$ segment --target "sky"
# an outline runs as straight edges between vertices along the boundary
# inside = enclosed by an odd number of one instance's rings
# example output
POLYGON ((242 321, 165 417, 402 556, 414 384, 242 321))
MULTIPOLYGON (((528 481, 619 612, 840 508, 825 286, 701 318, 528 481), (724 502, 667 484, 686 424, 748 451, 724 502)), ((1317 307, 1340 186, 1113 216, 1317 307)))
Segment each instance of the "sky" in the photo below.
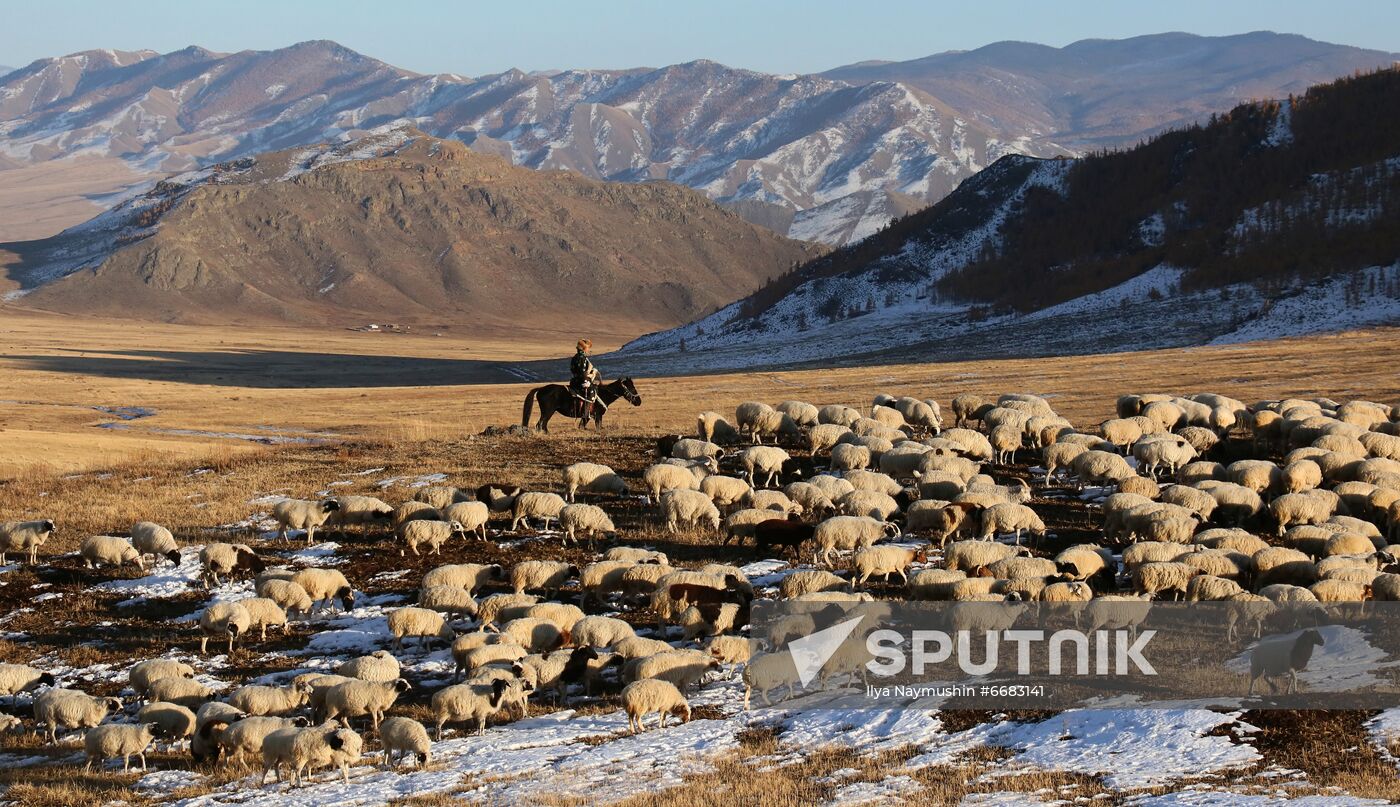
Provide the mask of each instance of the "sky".
POLYGON ((623 0, 504 2, 497 0, 374 0, 139 0, 0 0, 0 63, 18 68, 38 58, 100 48, 170 52, 193 44, 217 51, 274 49, 310 39, 330 39, 362 53, 416 72, 482 75, 514 67, 527 70, 656 66, 706 58, 732 66, 777 73, 807 73, 867 59, 905 60, 948 50, 965 50, 1008 38, 1059 46, 1084 38, 1116 38, 1169 31, 1219 35, 1269 30, 1387 51, 1400 51, 1400 3, 1387 0, 1083 0, 968 2, 881 0, 703 0, 696 2, 623 0))

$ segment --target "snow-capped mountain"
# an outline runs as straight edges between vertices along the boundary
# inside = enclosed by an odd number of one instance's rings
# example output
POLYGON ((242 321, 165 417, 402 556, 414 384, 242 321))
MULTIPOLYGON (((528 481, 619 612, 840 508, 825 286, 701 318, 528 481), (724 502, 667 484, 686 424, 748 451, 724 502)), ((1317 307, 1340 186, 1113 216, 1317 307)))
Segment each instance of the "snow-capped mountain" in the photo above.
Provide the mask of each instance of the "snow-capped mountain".
POLYGON ((1318 86, 1289 101, 1244 104, 1209 124, 1169 132, 1133 149, 1075 159, 1004 158, 967 181, 942 201, 866 239, 814 260, 712 315, 680 328, 638 338, 609 362, 636 372, 683 372, 748 367, 1114 351, 1261 338, 1400 322, 1400 173, 1400 70, 1390 69, 1318 86))
POLYGON ((1076 46, 1059 50, 1017 42, 910 63, 842 68, 823 76, 769 75, 700 61, 654 69, 578 70, 533 75, 516 70, 480 77, 414 74, 321 40, 265 52, 215 53, 195 47, 166 54, 101 50, 33 62, 0 80, 0 169, 77 156, 116 157, 146 176, 186 171, 252 154, 350 137, 386 123, 407 122, 437 137, 456 139, 529 168, 572 170, 594 178, 627 181, 669 180, 695 188, 760 222, 791 224, 791 235, 837 244, 867 236, 895 217, 944 197, 964 179, 1007 153, 1051 157, 1077 153, 1085 145, 1132 138, 1155 123, 1143 120, 1141 99, 1131 99, 1113 82, 1084 83, 1078 73, 1055 82, 1042 75, 1047 50, 1087 74, 1099 69, 1130 71, 1176 89, 1172 101, 1180 114, 1205 114, 1253 95, 1278 94, 1358 68, 1390 63, 1390 55, 1262 33, 1273 55, 1263 67, 1220 55, 1264 47, 1258 42, 1170 35, 1135 39, 1131 50, 1156 52, 1156 58, 1127 66, 1114 50, 1076 46), (1008 114, 1008 107, 1062 110, 1042 116, 1008 114), (1094 110, 1093 125, 1080 125, 1086 110, 1094 110))

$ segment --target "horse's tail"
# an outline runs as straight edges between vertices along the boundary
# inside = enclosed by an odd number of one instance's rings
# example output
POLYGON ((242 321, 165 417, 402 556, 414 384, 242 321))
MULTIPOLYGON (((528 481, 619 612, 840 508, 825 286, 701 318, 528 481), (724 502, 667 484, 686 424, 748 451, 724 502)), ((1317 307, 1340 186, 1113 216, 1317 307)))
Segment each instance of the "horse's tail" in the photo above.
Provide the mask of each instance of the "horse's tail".
POLYGON ((544 388, 540 387, 532 389, 528 392, 523 405, 523 409, 521 425, 522 428, 529 428, 529 422, 537 394, 544 388))

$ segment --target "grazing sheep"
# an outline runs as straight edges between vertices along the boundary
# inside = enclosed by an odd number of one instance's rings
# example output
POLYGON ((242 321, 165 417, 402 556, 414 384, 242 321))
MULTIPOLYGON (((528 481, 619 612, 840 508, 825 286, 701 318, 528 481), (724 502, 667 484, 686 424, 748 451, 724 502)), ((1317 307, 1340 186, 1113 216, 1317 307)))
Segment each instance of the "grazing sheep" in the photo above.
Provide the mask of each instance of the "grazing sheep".
POLYGON ((606 594, 624 591, 626 572, 637 564, 633 561, 605 560, 590 564, 581 570, 580 577, 581 603, 585 605, 590 597, 601 603, 606 594))
POLYGON ((455 663, 454 680, 460 680, 464 673, 469 673, 484 665, 503 663, 512 663, 528 655, 524 647, 508 643, 489 643, 498 637, 492 634, 478 632, 462 635, 454 641, 451 652, 455 663))
POLYGON ((309 613, 313 604, 311 597, 302 586, 289 580, 277 579, 267 579, 257 584, 255 590, 259 597, 267 598, 276 604, 289 614, 295 613, 305 615, 309 613))
POLYGON ((811 455, 815 456, 820 453, 829 451, 839 444, 843 437, 851 433, 848 427, 838 424, 820 424, 809 429, 807 446, 811 455))
POLYGON ((1185 440, 1176 435, 1155 435, 1143 438, 1133 445, 1133 456, 1150 478, 1155 480, 1159 469, 1165 467, 1170 474, 1174 474, 1178 468, 1187 464, 1196 457, 1195 449, 1185 440))
POLYGON ((150 522, 137 522, 130 531, 131 544, 142 554, 150 554, 158 558, 163 557, 178 566, 180 559, 179 546, 171 532, 163 526, 150 522))
POLYGON ((983 510, 980 535, 982 541, 991 540, 995 535, 1014 532, 1019 546, 1022 531, 1029 531, 1037 541, 1045 536, 1046 528, 1043 522, 1035 511, 1025 505, 1012 503, 1000 503, 983 510))
POLYGON ((1264 495, 1281 490, 1283 485, 1283 474, 1281 469, 1270 461, 1245 459, 1234 462, 1226 468, 1230 481, 1264 495))
POLYGON ((237 720, 229 724, 217 738, 217 744, 224 753, 229 762, 240 763, 246 755, 261 759, 264 742, 272 732, 287 729, 307 728, 308 721, 304 718, 291 718, 272 716, 249 716, 237 720))
POLYGON ((292 730, 284 729, 272 732, 264 741, 263 751, 264 765, 264 781, 268 770, 276 769, 280 780, 282 762, 286 762, 291 770, 294 786, 302 786, 302 773, 312 771, 320 767, 336 766, 341 769, 343 783, 348 784, 349 763, 360 760, 363 746, 361 736, 348 729, 335 730, 328 726, 324 726, 292 730), (290 736, 282 734, 289 731, 294 732, 290 736))
POLYGON ((207 653, 207 643, 210 637, 227 637, 228 653, 232 653, 235 640, 240 636, 245 635, 251 626, 252 620, 251 613, 239 602, 216 602, 207 607, 201 614, 199 622, 202 633, 200 644, 200 654, 207 653))
POLYGON ((437 509, 424 502, 408 501, 401 504, 395 509, 393 523, 396 528, 414 520, 443 520, 442 513, 437 509))
POLYGON ((477 488, 475 495, 476 500, 486 503, 492 514, 510 512, 515 500, 524 490, 518 485, 499 483, 488 483, 477 488))
POLYGON ((706 643, 704 649, 717 661, 722 664, 736 664, 749 662, 751 654, 751 645, 750 640, 741 636, 713 636, 706 643))
POLYGON ((817 407, 809 403, 790 400, 782 402, 775 407, 776 411, 788 416, 798 427, 814 427, 819 425, 819 411, 817 407))
POLYGON ((1112 630, 1127 629, 1131 638, 1136 639, 1138 628, 1150 613, 1151 605, 1150 599, 1129 595, 1105 595, 1093 599, 1084 607, 1082 612, 1087 618, 1090 633, 1105 629, 1112 630))
MULTIPOLYGON (((166 658, 157 658, 138 662, 128 672, 128 683, 141 696, 147 696, 151 684, 163 678, 194 678, 194 669, 189 665, 174 659, 166 658)), ((4 684, 4 670, 7 665, 0 665, 0 694, 15 694, 11 692, 6 692, 4 684)), ((46 680, 39 683, 53 684, 52 675, 46 680)))
POLYGON ((1361 602, 1372 598, 1372 584, 1353 580, 1333 579, 1325 579, 1314 584, 1308 588, 1319 602, 1326 603, 1361 602))
POLYGON ((529 518, 537 518, 544 522, 543 529, 548 529, 550 521, 556 519, 565 505, 563 498, 553 493, 530 491, 521 494, 515 499, 511 510, 512 516, 511 531, 517 531, 522 523, 527 523, 529 518))
POLYGON ((245 544, 232 544, 215 542, 206 545, 201 549, 200 556, 203 572, 202 577, 207 588, 211 579, 214 586, 221 585, 220 575, 233 576, 235 572, 244 572, 261 573, 267 567, 250 547, 245 544))
POLYGON ((119 567, 126 563, 131 563, 141 570, 145 568, 141 558, 142 553, 125 539, 111 536, 91 536, 84 540, 80 547, 79 553, 84 559, 87 568, 105 564, 119 567))
POLYGON ((1133 587, 1134 592, 1152 597, 1166 591, 1171 591, 1175 594, 1185 595, 1191 579, 1199 574, 1199 570, 1181 562, 1148 562, 1138 566, 1132 570, 1133 587))
POLYGON ((720 508, 727 508, 739 506, 746 506, 753 496, 753 490, 748 481, 734 477, 719 475, 710 475, 699 482, 698 490, 708 496, 715 505, 720 508))
POLYGON ((120 756, 123 761, 123 774, 129 770, 129 760, 131 756, 136 756, 140 759, 142 772, 146 771, 145 751, 151 744, 154 739, 158 724, 151 723, 138 725, 122 724, 109 724, 95 727, 86 732, 84 743, 87 760, 84 770, 90 771, 95 761, 100 765, 104 760, 120 756))
POLYGON ((624 639, 635 637, 635 631, 630 624, 616 618, 600 616, 587 616, 575 623, 571 632, 574 644, 578 646, 609 647, 624 639))
POLYGON ((258 685, 249 685, 240 687, 232 692, 225 701, 235 708, 251 716, 284 715, 300 708, 308 702, 311 686, 303 682, 287 688, 258 685))
POLYGON ((821 474, 813 476, 808 482, 815 487, 831 501, 835 501, 847 494, 855 490, 855 486, 847 479, 826 474, 821 474))
POLYGON ((647 563, 664 565, 670 565, 666 554, 658 551, 626 546, 619 546, 608 549, 603 558, 609 561, 624 561, 634 563, 647 563))
POLYGON ((424 589, 436 586, 447 585, 456 586, 466 589, 469 594, 473 596, 484 586, 503 581, 505 576, 503 567, 498 564, 449 564, 436 567, 424 575, 421 585, 424 589))
POLYGON ((799 431, 796 422, 788 415, 760 402, 745 402, 736 408, 736 421, 741 435, 746 431, 751 434, 752 443, 762 443, 762 435, 771 435, 775 437, 779 434, 795 434, 799 431))
POLYGON ((909 598, 915 600, 947 600, 953 597, 953 586, 959 581, 966 579, 966 573, 959 570, 935 569, 926 569, 916 573, 910 580, 908 586, 909 598))
POLYGON ((1319 524, 1327 521, 1335 512, 1339 499, 1329 491, 1309 490, 1298 493, 1289 493, 1280 496, 1268 505, 1270 513, 1277 523, 1277 535, 1282 536, 1289 526, 1296 524, 1319 524))
POLYGON ((406 717, 395 716, 386 718, 380 723, 379 734, 384 756, 384 765, 393 769, 406 753, 416 755, 419 769, 427 769, 431 762, 431 741, 425 727, 419 721, 406 717), (393 758, 397 753, 398 759, 393 758))
POLYGON ((638 680, 657 679, 668 681, 681 691, 698 686, 708 671, 718 668, 718 662, 705 651, 685 649, 663 652, 631 661, 624 672, 624 677, 634 681, 638 680))
POLYGON ((1054 557, 1054 563, 1058 573, 1067 574, 1077 581, 1086 581, 1114 568, 1114 562, 1111 554, 1099 547, 1084 545, 1075 545, 1067 548, 1054 557))
POLYGON ((724 449, 714 443, 692 439, 683 439, 676 442, 671 449, 671 457, 678 459, 688 460, 719 459, 725 455, 724 449))
POLYGON ((249 615, 250 619, 248 630, 259 629, 261 640, 266 640, 266 631, 269 626, 281 626, 285 636, 288 629, 288 620, 286 612, 274 601, 260 596, 239 601, 249 615))
POLYGON ((860 412, 848 406, 836 404, 821 407, 818 411, 818 418, 819 424, 836 424, 848 427, 861 418, 860 412))
POLYGON ((777 510, 749 508, 735 511, 726 518, 723 525, 724 539, 723 543, 727 544, 732 540, 736 540, 742 544, 744 539, 755 535, 757 525, 769 521, 785 520, 789 518, 786 514, 777 510))
POLYGON ((1089 449, 1082 445, 1068 442, 1057 442, 1044 447, 1042 451, 1042 464, 1046 467, 1045 484, 1049 485, 1057 472, 1071 467, 1075 459, 1089 449))
POLYGON ((579 575, 579 570, 576 566, 560 561, 528 560, 517 563, 511 570, 511 583, 516 594, 524 593, 528 590, 541 590, 551 597, 557 596, 558 592, 570 579, 579 575))
POLYGON ((485 502, 475 501, 466 501, 452 504, 442 511, 445 521, 452 522, 460 525, 465 534, 475 535, 478 540, 487 540, 487 527, 491 514, 490 508, 485 502))
POLYGON ((372 525, 387 529, 393 522, 395 512, 394 508, 382 500, 375 497, 359 495, 345 495, 333 497, 339 506, 322 525, 328 529, 334 528, 343 535, 349 526, 361 526, 362 535, 367 536, 372 525))
POLYGON ((718 412, 707 411, 699 414, 697 418, 697 436, 700 441, 711 443, 733 443, 738 441, 741 436, 736 428, 718 412))
POLYGON ((682 526, 698 528, 707 528, 718 533, 720 527, 720 515, 718 510, 710 499, 698 490, 676 489, 661 495, 661 509, 668 532, 675 533, 682 526))
POLYGON ((6 563, 6 552, 28 552, 30 565, 37 564, 37 549, 52 537, 56 530, 55 522, 49 518, 36 520, 0 522, 0 566, 6 563))
POLYGON ((9 663, 0 663, 0 695, 11 696, 24 692, 30 691, 40 686, 54 686, 55 680, 53 674, 26 665, 9 663))
POLYGON ((1220 601, 1227 600, 1239 594, 1244 593, 1243 589, 1233 580, 1210 575, 1202 572, 1191 578, 1186 588, 1186 600, 1194 602, 1199 601, 1220 601))
POLYGON ((579 543, 579 535, 586 534, 591 547, 594 543, 599 532, 606 537, 615 536, 616 528, 606 512, 597 506, 586 504, 571 504, 564 507, 559 514, 559 522, 565 537, 565 542, 579 543))
POLYGON ((744 468, 750 483, 758 487, 772 487, 783 471, 783 465, 791 458, 786 451, 772 446, 753 446, 740 453, 739 460, 744 468), (762 485, 757 484, 760 474, 764 480, 762 485))
POLYGON ((477 616, 479 606, 466 589, 457 586, 441 585, 420 589, 417 606, 461 618, 477 616))
POLYGON ((401 670, 399 662, 389 651, 377 650, 372 653, 344 661, 333 669, 336 675, 360 680, 378 682, 394 681, 400 677, 401 670))
POLYGON ((525 594, 502 593, 493 595, 481 601, 478 612, 479 629, 484 629, 489 625, 496 623, 502 623, 524 615, 525 611, 539 602, 539 596, 525 594))
POLYGON ((863 585, 871 576, 899 574, 904 585, 909 585, 907 570, 912 563, 923 563, 927 561, 927 554, 922 548, 910 549, 894 546, 881 546, 861 550, 853 556, 851 564, 852 572, 856 576, 855 584, 863 585))
POLYGON ((331 514, 337 511, 341 505, 335 498, 318 501, 284 499, 273 506, 273 517, 279 525, 278 540, 288 540, 288 529, 306 530, 306 545, 313 543, 316 528, 324 524, 331 514))
POLYGON ((862 516, 837 516, 825 520, 817 525, 813 536, 816 546, 814 553, 814 562, 830 566, 831 554, 837 550, 858 550, 870 548, 880 539, 889 535, 898 533, 898 527, 886 522, 862 516))
POLYGON ((821 591, 850 591, 850 582, 830 572, 822 570, 802 570, 793 573, 783 578, 779 585, 779 593, 782 598, 788 599, 809 593, 821 591))
POLYGON ((1041 602, 1062 603, 1089 602, 1094 598, 1093 591, 1088 584, 1081 581, 1062 581, 1045 585, 1035 598, 1041 602))
POLYGON ((121 701, 113 697, 100 697, 90 696, 78 690, 61 688, 49 688, 35 697, 33 707, 33 713, 36 724, 42 727, 46 726, 49 742, 57 744, 57 729, 61 727, 67 729, 89 729, 97 726, 109 715, 122 709, 121 701))
POLYGON ((537 617, 520 617, 505 624, 500 631, 501 641, 516 644, 527 649, 530 653, 548 653, 569 643, 571 634, 551 621, 537 617))
POLYGON ((339 718, 348 729, 351 717, 369 716, 373 729, 377 730, 385 712, 394 704, 400 694, 409 691, 412 687, 406 680, 399 678, 391 682, 364 681, 356 680, 338 684, 330 688, 325 697, 326 720, 339 718))
POLYGON ((1260 588, 1258 593, 1275 604, 1286 603, 1317 603, 1317 598, 1309 589, 1288 584, 1272 584, 1260 588))
POLYGON ((1323 647, 1325 643, 1318 630, 1308 629, 1295 634, 1268 638, 1260 641, 1251 652, 1251 664, 1250 679, 1247 695, 1252 695, 1255 682, 1261 678, 1271 678, 1289 675, 1289 682, 1284 694, 1291 694, 1296 691, 1297 673, 1306 669, 1315 647, 1323 647))
POLYGON ((667 462, 663 462, 648 467, 643 473, 643 482, 653 501, 659 500, 662 495, 673 490, 700 490, 704 479, 709 478, 708 466, 702 465, 688 467, 667 462), (695 473, 696 468, 704 471, 703 478, 695 473))
POLYGON ((689 722, 691 715, 690 706, 677 687, 666 681, 657 679, 645 679, 632 682, 622 689, 621 697, 624 708, 628 716, 629 732, 636 733, 644 730, 643 720, 648 714, 657 713, 659 718, 659 727, 664 728, 667 716, 674 715, 681 718, 682 723, 689 722))
POLYGON ((974 540, 964 540, 948 545, 944 553, 944 564, 947 569, 963 571, 968 574, 974 574, 1000 560, 1026 551, 1012 546, 998 543, 974 540))
POLYGON ((578 493, 625 495, 628 491, 625 481, 610 466, 586 462, 579 462, 566 466, 562 473, 567 502, 574 502, 578 493))
POLYGON ((471 498, 469 494, 455 487, 438 485, 424 487, 417 490, 413 497, 414 501, 425 503, 430 507, 441 511, 453 504, 467 501, 471 498))
POLYGON ((771 653, 763 653, 753 656, 745 668, 742 676, 745 685, 744 710, 749 710, 752 692, 757 691, 766 706, 773 706, 768 693, 780 686, 785 686, 789 697, 793 694, 800 681, 794 658, 789 651, 771 653))
POLYGON ((215 695, 214 690, 189 678, 161 678, 150 684, 149 696, 152 701, 172 702, 191 708, 197 708, 215 695))
POLYGON ((1123 457, 1115 453, 1091 449, 1075 457, 1071 464, 1071 468, 1081 485, 1115 483, 1136 475, 1123 457))
POLYGON ((440 639, 450 646, 456 637, 456 633, 441 614, 432 610, 410 606, 405 606, 389 612, 387 620, 389 632, 395 637, 391 648, 396 652, 402 650, 404 637, 417 637, 425 650, 432 639, 440 639))
POLYGON ((188 708, 180 704, 165 702, 153 702, 145 705, 138 710, 135 717, 136 723, 156 726, 154 733, 157 738, 171 745, 192 736, 196 728, 197 718, 196 714, 188 708))
POLYGON ((326 602, 333 613, 335 609, 335 604, 338 599, 346 612, 353 608, 355 600, 354 593, 343 573, 336 569, 314 568, 307 568, 296 571, 290 581, 302 586, 314 603, 326 602))
POLYGON ((643 637, 633 636, 619 641, 612 646, 613 653, 626 660, 640 658, 663 652, 668 652, 674 649, 670 644, 662 640, 643 637))
POLYGON ((458 684, 441 689, 432 696, 431 703, 436 725, 436 739, 440 741, 442 737, 442 727, 449 722, 463 722, 474 719, 477 724, 476 736, 484 734, 487 720, 499 711, 513 691, 527 690, 528 682, 521 680, 510 682, 498 679, 489 685, 458 684))
POLYGON ((871 451, 866 447, 847 443, 843 443, 832 447, 830 454, 830 467, 832 471, 841 471, 860 470, 868 468, 871 463, 871 451))

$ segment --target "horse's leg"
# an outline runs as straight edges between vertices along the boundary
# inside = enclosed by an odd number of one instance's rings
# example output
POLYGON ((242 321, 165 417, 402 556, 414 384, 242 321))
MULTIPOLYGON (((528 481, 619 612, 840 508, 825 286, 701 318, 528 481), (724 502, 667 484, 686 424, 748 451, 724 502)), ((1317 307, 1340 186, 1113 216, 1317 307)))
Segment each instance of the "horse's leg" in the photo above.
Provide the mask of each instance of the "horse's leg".
POLYGON ((553 413, 553 407, 541 398, 540 402, 540 416, 537 425, 537 429, 547 434, 548 432, 548 423, 553 413))

